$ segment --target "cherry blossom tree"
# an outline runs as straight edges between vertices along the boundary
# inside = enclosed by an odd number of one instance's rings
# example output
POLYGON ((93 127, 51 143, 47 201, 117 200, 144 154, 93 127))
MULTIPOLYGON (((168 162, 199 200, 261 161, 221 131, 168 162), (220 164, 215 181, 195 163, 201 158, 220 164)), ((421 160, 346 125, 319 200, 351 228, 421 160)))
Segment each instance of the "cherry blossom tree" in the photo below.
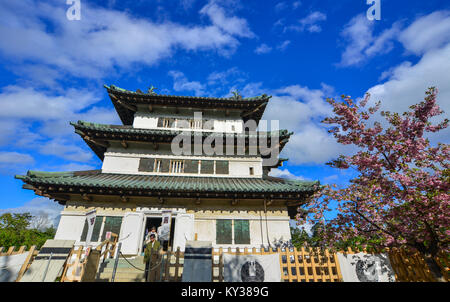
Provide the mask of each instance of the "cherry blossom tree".
POLYGON ((381 115, 386 121, 384 128, 381 123, 376 121, 375 113, 379 110, 380 102, 376 103, 374 107, 365 108, 370 98, 368 94, 358 104, 349 97, 342 96, 343 102, 337 102, 333 99, 326 100, 333 108, 334 116, 326 118, 323 123, 333 125, 330 131, 340 144, 354 145, 357 151, 351 156, 342 155, 327 165, 341 169, 356 169, 357 175, 345 189, 327 185, 322 187, 299 211, 297 217, 298 223, 314 223, 323 221, 324 213, 331 210, 331 206, 337 204, 337 216, 326 223, 322 237, 322 244, 333 248, 337 242, 347 241, 353 238, 363 238, 365 244, 376 248, 408 246, 412 250, 418 250, 423 254, 430 269, 438 280, 444 279, 434 257, 440 252, 448 254, 450 237, 450 190, 449 144, 439 143, 433 146, 426 137, 427 133, 440 131, 448 126, 448 119, 434 125, 430 119, 443 113, 436 101, 437 89, 429 87, 424 101, 410 107, 410 110, 402 114, 381 111, 381 115))

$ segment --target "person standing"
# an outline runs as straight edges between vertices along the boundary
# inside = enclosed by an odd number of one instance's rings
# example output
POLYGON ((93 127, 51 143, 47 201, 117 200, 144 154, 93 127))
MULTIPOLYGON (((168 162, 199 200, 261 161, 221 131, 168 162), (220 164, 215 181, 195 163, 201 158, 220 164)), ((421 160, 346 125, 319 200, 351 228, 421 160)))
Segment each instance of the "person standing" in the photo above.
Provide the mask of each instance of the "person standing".
POLYGON ((161 247, 160 243, 156 239, 155 234, 150 233, 150 240, 147 244, 144 254, 145 271, 145 275, 148 276, 147 281, 152 282, 159 281, 160 277, 161 252, 161 247))

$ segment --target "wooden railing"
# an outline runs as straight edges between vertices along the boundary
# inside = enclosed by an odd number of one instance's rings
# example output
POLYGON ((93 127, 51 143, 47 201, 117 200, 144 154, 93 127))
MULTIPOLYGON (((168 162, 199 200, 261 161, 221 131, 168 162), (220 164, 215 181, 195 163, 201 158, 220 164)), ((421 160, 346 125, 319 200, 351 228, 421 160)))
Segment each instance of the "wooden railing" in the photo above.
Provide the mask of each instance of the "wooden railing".
POLYGON ((181 252, 179 246, 176 251, 166 251, 162 252, 162 274, 161 281, 178 282, 182 282, 182 276, 184 261, 184 252, 181 252))
POLYGON ((6 252, 4 252, 3 253, 4 247, 0 247, 0 256, 8 256, 20 254, 25 253, 29 253, 20 269, 17 277, 15 281, 16 282, 20 281, 20 280, 24 274, 31 264, 34 258, 38 253, 38 251, 35 246, 31 246, 29 250, 27 252, 26 247, 27 246, 21 246, 17 251, 15 246, 10 246, 6 252))
POLYGON ((89 248, 86 252, 83 246, 75 247, 70 252, 64 267, 60 282, 71 282, 94 281, 98 266, 101 259, 112 258, 116 250, 118 235, 114 233, 111 233, 111 237, 105 240, 94 249, 89 248))

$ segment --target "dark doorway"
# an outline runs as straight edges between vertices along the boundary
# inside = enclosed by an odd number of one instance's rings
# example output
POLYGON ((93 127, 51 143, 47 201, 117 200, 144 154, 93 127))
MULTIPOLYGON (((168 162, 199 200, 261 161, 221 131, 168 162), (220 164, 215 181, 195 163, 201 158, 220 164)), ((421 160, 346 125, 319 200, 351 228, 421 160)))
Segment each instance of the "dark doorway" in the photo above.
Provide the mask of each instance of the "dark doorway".
MULTIPOLYGON (((145 230, 144 235, 142 242, 142 250, 144 253, 145 239, 147 235, 150 231, 153 226, 156 227, 157 230, 160 225, 161 227, 162 218, 152 217, 148 217, 146 220, 145 230)), ((164 251, 167 251, 168 247, 172 247, 173 245, 174 236, 175 224, 175 219, 176 218, 172 217, 170 233, 170 237, 168 242, 161 243, 161 247, 162 246, 164 251)))

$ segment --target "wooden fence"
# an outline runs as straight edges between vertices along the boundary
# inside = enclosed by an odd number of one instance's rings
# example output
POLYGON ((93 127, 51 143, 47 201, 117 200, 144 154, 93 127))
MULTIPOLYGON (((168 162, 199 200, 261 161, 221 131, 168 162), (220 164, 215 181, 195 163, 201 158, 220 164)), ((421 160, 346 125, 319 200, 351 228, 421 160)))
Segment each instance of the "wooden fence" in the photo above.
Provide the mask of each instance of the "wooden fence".
MULTIPOLYGON (((223 282, 223 254, 226 253, 236 255, 264 255, 278 253, 280 258, 280 267, 282 274, 282 281, 287 282, 338 282, 342 281, 342 276, 336 253, 332 253, 326 249, 322 250, 309 248, 272 249, 268 250, 252 248, 254 249, 223 249, 221 248, 212 250, 212 282, 223 282)), ((408 253, 404 250, 394 249, 384 251, 388 253, 391 264, 395 274, 396 281, 401 282, 431 282, 436 281, 429 270, 423 257, 420 253, 408 253)), ((175 251, 169 251, 163 253, 162 281, 180 282, 182 279, 182 275, 184 260, 184 253, 179 250, 175 251)), ((441 266, 442 271, 447 281, 449 281, 449 274, 448 255, 441 254, 437 259, 441 266)), ((363 252, 369 253, 365 250, 354 250, 350 249, 341 252, 348 254, 363 252)))
POLYGON ((280 265, 282 281, 287 282, 336 282, 341 281, 342 277, 338 263, 336 254, 332 254, 328 250, 322 251, 315 249, 308 249, 302 248, 298 250, 294 248, 279 249, 281 248, 267 250, 254 248, 250 250, 246 248, 242 250, 238 248, 224 250, 221 248, 217 250, 213 250, 213 261, 212 278, 213 282, 223 282, 223 254, 226 253, 236 255, 265 255, 278 253, 280 258, 280 265))
MULTIPOLYGON (((278 253, 280 258, 280 267, 282 274, 282 281, 287 282, 338 282, 343 280, 336 253, 332 253, 327 250, 322 250, 307 248, 274 249, 268 250, 254 248, 250 249, 221 249, 212 250, 212 282, 223 282, 223 253, 238 255, 264 255, 278 253)), ((391 265, 395 273, 396 282, 428 282, 436 281, 427 266, 423 256, 419 252, 409 253, 404 249, 393 249, 383 251, 388 253, 391 265)), ((78 262, 66 264, 61 281, 93 281, 94 277, 90 278, 89 275, 95 276, 96 270, 101 257, 105 258, 112 257, 115 252, 117 240, 115 233, 110 240, 106 241, 90 252, 86 261, 80 261, 83 257, 82 249, 71 251, 77 255, 78 262), (83 262, 82 272, 79 278, 64 277, 70 265, 79 265, 83 262), (90 265, 94 271, 88 274, 90 265)), ((162 258, 161 281, 181 282, 184 262, 184 254, 179 248, 175 251, 168 251, 163 253, 162 258)), ((449 265, 449 255, 441 253, 436 259, 440 266, 445 279, 449 281, 450 270, 449 265)), ((18 282, 30 265, 34 258, 38 253, 35 246, 31 246, 31 252, 24 263, 18 275, 18 282)), ((14 255, 26 252, 26 247, 22 246, 17 250, 12 246, 6 251, 0 246, 0 256, 14 255)), ((356 251, 349 248, 345 253, 368 252, 364 250, 356 251)))
POLYGON ((25 253, 29 253, 22 266, 15 281, 18 282, 22 277, 31 264, 34 258, 38 253, 38 250, 36 250, 36 246, 31 246, 29 250, 27 252, 26 247, 27 246, 21 246, 17 251, 15 246, 10 246, 8 250, 4 252, 4 247, 0 247, 0 256, 8 256, 20 254, 25 253))
MULTIPOLYGON (((395 272, 396 280, 400 282, 406 282, 410 281, 415 282, 432 282, 436 281, 433 275, 427 265, 424 256, 418 252, 409 252, 404 249, 399 249, 395 248, 388 251, 390 262, 395 272)), ((445 255, 444 253, 440 253, 435 259, 439 266, 444 277, 447 282, 450 280, 449 267, 449 259, 450 255, 445 255)))

